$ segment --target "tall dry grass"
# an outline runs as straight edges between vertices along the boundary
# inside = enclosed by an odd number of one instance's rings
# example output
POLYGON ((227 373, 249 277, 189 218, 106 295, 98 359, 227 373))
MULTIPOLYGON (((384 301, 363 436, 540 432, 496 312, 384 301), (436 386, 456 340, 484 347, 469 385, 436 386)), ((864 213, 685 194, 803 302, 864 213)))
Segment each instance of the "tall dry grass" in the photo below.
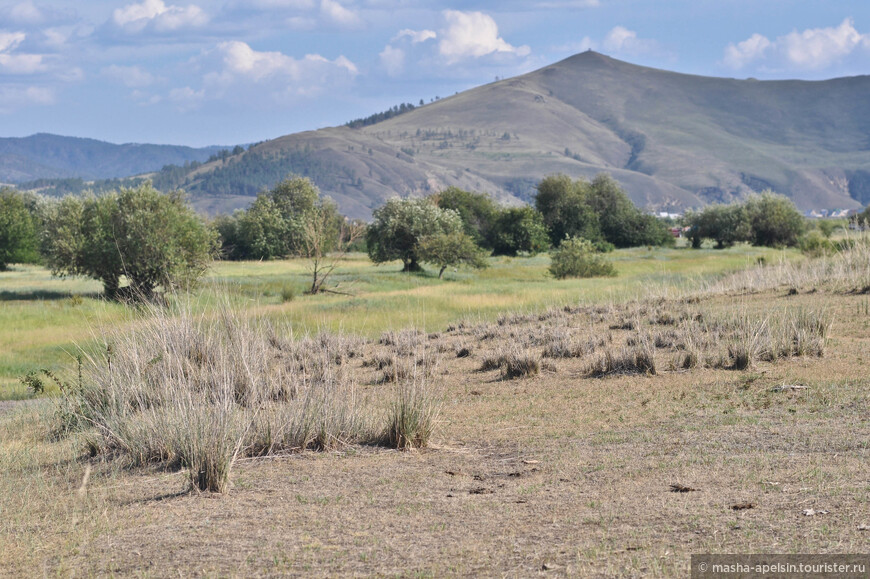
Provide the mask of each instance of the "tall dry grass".
MULTIPOLYGON (((313 339, 293 340, 291 331, 260 319, 252 318, 224 303, 206 313, 196 313, 189 307, 162 308, 155 305, 133 331, 112 331, 105 336, 105 349, 97 354, 84 354, 80 377, 73 384, 66 384, 58 402, 59 430, 84 429, 91 454, 125 458, 132 466, 158 462, 188 469, 193 488, 218 492, 226 490, 233 465, 240 456, 257 456, 309 449, 324 450, 350 444, 382 442, 385 422, 394 430, 394 415, 384 413, 383 404, 358 395, 358 386, 346 363, 358 355, 362 340, 338 335, 322 335, 313 339)), ((437 400, 429 392, 432 386, 429 374, 414 375, 411 390, 403 383, 392 393, 406 414, 417 413, 415 435, 388 439, 398 447, 426 445, 433 430, 437 400)))

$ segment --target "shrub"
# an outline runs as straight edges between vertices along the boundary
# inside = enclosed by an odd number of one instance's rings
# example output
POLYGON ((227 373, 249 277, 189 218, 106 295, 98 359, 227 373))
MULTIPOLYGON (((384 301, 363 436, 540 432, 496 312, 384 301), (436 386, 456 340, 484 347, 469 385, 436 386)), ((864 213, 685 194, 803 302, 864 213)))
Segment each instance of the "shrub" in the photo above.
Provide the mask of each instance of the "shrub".
POLYGON ((552 261, 549 269, 551 274, 558 279, 562 279, 570 277, 583 278, 609 276, 616 276, 616 268, 595 251, 591 242, 580 237, 564 240, 558 249, 554 250, 551 254, 552 261))
POLYGON ((834 253, 836 250, 836 244, 818 230, 812 230, 800 238, 799 247, 802 253, 811 257, 819 257, 826 254, 834 253))

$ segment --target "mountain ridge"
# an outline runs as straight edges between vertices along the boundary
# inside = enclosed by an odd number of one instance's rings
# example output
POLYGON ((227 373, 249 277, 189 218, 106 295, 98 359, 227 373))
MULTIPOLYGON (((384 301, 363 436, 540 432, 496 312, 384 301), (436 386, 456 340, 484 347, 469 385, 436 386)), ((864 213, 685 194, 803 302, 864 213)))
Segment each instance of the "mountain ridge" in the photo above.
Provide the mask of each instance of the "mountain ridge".
POLYGON ((451 186, 488 193, 508 205, 531 200, 537 181, 556 172, 584 179, 605 171, 619 181, 638 206, 660 210, 681 210, 715 202, 729 202, 768 188, 789 195, 801 209, 857 208, 870 200, 870 111, 864 104, 870 91, 870 75, 820 81, 786 80, 767 81, 699 76, 630 64, 590 50, 519 76, 488 83, 375 123, 356 128, 334 127, 282 136, 188 169, 172 168, 151 175, 158 187, 188 189, 197 208, 210 212, 223 212, 246 206, 257 192, 270 187, 291 172, 309 177, 350 216, 366 218, 390 196, 427 195, 451 186))
POLYGON ((36 133, 26 137, 10 137, 0 138, 0 181, 18 183, 39 179, 65 178, 100 179, 120 178, 147 172, 158 171, 165 165, 180 164, 191 161, 206 161, 210 156, 223 148, 217 146, 198 148, 175 145, 159 145, 143 143, 132 143, 116 144, 90 138, 64 136, 47 133, 36 133))

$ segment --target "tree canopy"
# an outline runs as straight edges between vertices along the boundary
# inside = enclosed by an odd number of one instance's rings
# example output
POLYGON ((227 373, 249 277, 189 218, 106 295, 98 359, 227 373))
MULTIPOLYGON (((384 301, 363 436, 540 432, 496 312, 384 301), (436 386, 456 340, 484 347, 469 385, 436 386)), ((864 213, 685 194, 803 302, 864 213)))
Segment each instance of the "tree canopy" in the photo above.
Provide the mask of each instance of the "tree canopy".
POLYGON ((458 213, 451 209, 443 209, 434 204, 431 199, 426 198, 408 199, 392 198, 384 205, 373 212, 373 220, 367 231, 367 242, 369 255, 373 262, 380 263, 396 260, 403 261, 403 271, 419 271, 421 260, 419 242, 423 237, 461 232, 463 227, 462 221, 458 213))
POLYGON ((33 205, 35 201, 27 199, 22 193, 3 187, 0 191, 0 272, 6 269, 10 263, 32 263, 39 261, 38 224, 33 205))
POLYGON ((149 298, 159 285, 166 291, 193 283, 206 271, 216 250, 217 234, 202 221, 186 203, 182 193, 162 194, 147 183, 135 188, 97 197, 92 195, 81 198, 67 197, 47 205, 44 212, 43 250, 48 265, 57 275, 84 275, 102 281, 107 297, 118 297, 122 275, 129 281, 128 295, 133 298, 149 298))
POLYGON ((595 242, 607 242, 617 247, 631 247, 643 245, 663 245, 672 243, 673 239, 663 224, 653 216, 645 214, 638 209, 617 182, 605 174, 599 174, 591 183, 583 179, 573 180, 564 174, 547 177, 538 184, 535 207, 541 212, 553 245, 557 246, 566 238, 583 238, 595 242))

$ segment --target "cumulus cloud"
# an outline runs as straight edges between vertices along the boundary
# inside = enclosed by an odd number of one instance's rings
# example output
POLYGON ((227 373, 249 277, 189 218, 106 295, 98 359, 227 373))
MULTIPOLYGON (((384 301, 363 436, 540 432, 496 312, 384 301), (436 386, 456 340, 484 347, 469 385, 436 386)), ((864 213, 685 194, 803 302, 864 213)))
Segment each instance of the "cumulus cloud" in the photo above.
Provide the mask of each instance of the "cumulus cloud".
MULTIPOLYGON (((168 96, 168 100, 173 103, 180 112, 186 112, 197 109, 201 104, 205 97, 204 89, 197 91, 188 86, 182 88, 178 88, 171 90, 168 96)), ((160 101, 152 98, 149 104, 153 104, 160 101)))
POLYGON ((13 6, 8 9, 6 16, 9 20, 18 24, 25 24, 34 25, 41 24, 45 18, 41 10, 35 5, 30 0, 13 6))
POLYGON ((242 41, 229 41, 221 43, 194 62, 203 72, 203 99, 225 99, 256 103, 268 100, 275 104, 285 104, 300 96, 316 95, 327 89, 348 85, 359 73, 355 64, 342 55, 332 60, 317 54, 310 54, 300 58, 295 58, 279 52, 258 51, 242 41))
POLYGON ((659 52, 660 48, 657 41, 650 39, 645 39, 639 38, 636 31, 630 30, 622 26, 616 26, 608 32, 603 41, 603 48, 609 52, 616 53, 634 55, 638 55, 659 52))
POLYGON ((381 64, 389 76, 397 76, 404 70, 405 54, 402 49, 387 45, 379 55, 381 64))
POLYGON ((44 71, 45 67, 43 55, 34 54, 18 53, 14 52, 26 38, 26 34, 22 32, 0 32, 0 71, 12 74, 32 74, 44 71))
POLYGON ((448 27, 441 32, 439 46, 439 52, 450 64, 469 57, 476 58, 495 53, 508 53, 520 56, 527 56, 531 49, 527 46, 514 47, 499 36, 497 24, 491 16, 481 12, 464 12, 452 10, 448 10, 443 13, 448 27))
POLYGON ((345 7, 336 0, 321 0, 320 11, 323 18, 330 23, 343 27, 355 27, 361 25, 361 20, 357 13, 345 7))
POLYGON ((51 88, 32 86, 10 86, 0 85, 0 114, 8 114, 24 107, 36 105, 50 105, 55 103, 55 96, 54 92, 51 88))
POLYGON ((852 18, 846 18, 839 26, 793 31, 772 41, 761 34, 755 34, 747 40, 726 46, 723 63, 733 69, 739 69, 753 62, 763 63, 768 66, 794 68, 806 70, 816 70, 825 68, 852 54, 860 48, 870 48, 870 35, 860 33, 855 27, 852 18))
POLYGON ((413 44, 416 44, 424 42, 428 40, 437 38, 437 32, 430 30, 419 30, 419 31, 408 29, 402 29, 393 39, 394 42, 405 38, 409 38, 413 44))
POLYGON ((736 69, 741 68, 748 63, 763 57, 765 52, 770 48, 771 42, 764 36, 756 33, 746 40, 735 44, 729 44, 725 51, 724 62, 727 66, 736 69))
POLYGON ((172 5, 167 6, 162 0, 145 0, 141 3, 130 5, 114 10, 112 20, 115 26, 128 33, 138 33, 148 30, 162 33, 175 31, 184 28, 204 26, 209 20, 208 15, 199 7, 193 4, 183 7, 172 5))
POLYGON ((132 88, 138 88, 150 86, 156 81, 155 76, 137 66, 127 66, 111 65, 102 69, 101 73, 105 76, 120 82, 126 86, 132 88))
POLYGON ((826 28, 808 29, 801 32, 794 31, 777 41, 784 51, 789 62, 801 68, 816 69, 825 67, 837 60, 849 54, 863 43, 867 43, 867 37, 859 33, 855 28, 851 18, 847 18, 836 28, 826 28))

